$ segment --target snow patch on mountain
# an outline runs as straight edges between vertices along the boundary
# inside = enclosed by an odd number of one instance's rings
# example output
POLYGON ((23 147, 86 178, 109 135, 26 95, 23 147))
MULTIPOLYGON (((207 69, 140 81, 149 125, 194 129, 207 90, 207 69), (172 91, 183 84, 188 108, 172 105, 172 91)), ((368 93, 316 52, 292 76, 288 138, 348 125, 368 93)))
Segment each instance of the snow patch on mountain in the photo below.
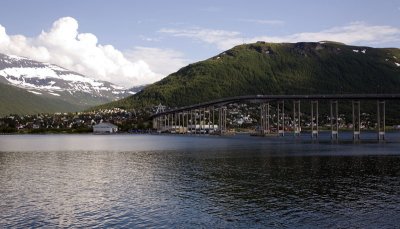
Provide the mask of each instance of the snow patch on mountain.
POLYGON ((22 77, 27 78, 38 78, 42 79, 47 78, 59 78, 59 76, 52 70, 48 68, 28 68, 30 67, 24 68, 19 67, 16 67, 12 68, 7 68, 0 70, 0 75, 3 76, 12 76, 20 78, 22 77))
POLYGON ((108 82, 95 80, 53 64, 34 61, 24 57, 20 57, 12 55, 8 55, 0 54, 0 78, 2 77, 10 84, 22 88, 36 91, 44 91, 55 96, 60 95, 52 91, 67 92, 71 95, 82 92, 94 97, 104 97, 110 100, 109 101, 130 95, 129 90, 126 90, 122 87, 108 82))
POLYGON ((91 90, 98 91, 96 92, 103 90, 108 91, 114 89, 122 90, 122 88, 117 86, 110 88, 105 86, 103 82, 100 82, 77 74, 67 73, 65 69, 61 73, 60 70, 62 69, 52 68, 24 67, 26 68, 18 67, 12 68, 7 68, 0 70, 0 76, 4 77, 12 84, 19 86, 26 86, 30 88, 34 87, 38 87, 40 89, 44 89, 63 90, 59 87, 53 85, 57 84, 54 80, 58 79, 63 81, 67 81, 73 90, 78 90, 85 89, 85 91, 90 92, 91 90), (35 83, 26 83, 27 79, 48 79, 51 78, 52 80, 48 82, 46 86, 44 85, 39 85, 35 83), (54 70, 57 69, 57 72, 54 70))
POLYGON ((34 91, 28 90, 28 92, 38 95, 41 95, 42 93, 34 91))
POLYGON ((19 56, 13 55, 7 55, 10 59, 17 60, 27 60, 27 58, 19 56))
POLYGON ((47 92, 50 94, 55 96, 59 96, 61 95, 53 92, 47 92))

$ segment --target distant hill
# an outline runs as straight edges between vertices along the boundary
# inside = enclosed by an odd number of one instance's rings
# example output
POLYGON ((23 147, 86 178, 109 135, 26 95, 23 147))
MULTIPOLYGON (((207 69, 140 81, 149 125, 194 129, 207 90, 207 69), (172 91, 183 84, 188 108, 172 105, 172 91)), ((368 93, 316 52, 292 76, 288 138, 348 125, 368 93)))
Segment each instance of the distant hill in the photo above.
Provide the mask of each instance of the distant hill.
POLYGON ((127 90, 108 82, 95 80, 78 73, 63 68, 52 64, 35 61, 27 58, 10 55, 0 54, 0 85, 3 90, 0 91, 1 100, 0 109, 0 114, 15 113, 32 113, 43 112, 66 111, 78 111, 93 106, 123 98, 136 93, 142 88, 134 88, 127 90), (16 86, 23 90, 15 90, 16 86), (36 101, 28 100, 25 98, 31 98, 36 101))
POLYGON ((394 48, 376 48, 344 45, 340 43, 326 41, 324 42, 274 43, 256 42, 258 43, 240 45, 211 58, 186 66, 158 82, 148 86, 140 92, 127 98, 100 106, 101 108, 120 107, 128 108, 152 106, 160 103, 172 107, 176 107, 203 102, 220 98, 243 95, 260 94, 319 94, 342 93, 400 93, 400 49, 394 48))
POLYGON ((0 83, 0 115, 17 114, 30 114, 47 112, 50 113, 58 112, 77 111, 83 108, 81 107, 56 98, 46 97, 41 96, 30 93, 23 89, 13 86, 0 83))

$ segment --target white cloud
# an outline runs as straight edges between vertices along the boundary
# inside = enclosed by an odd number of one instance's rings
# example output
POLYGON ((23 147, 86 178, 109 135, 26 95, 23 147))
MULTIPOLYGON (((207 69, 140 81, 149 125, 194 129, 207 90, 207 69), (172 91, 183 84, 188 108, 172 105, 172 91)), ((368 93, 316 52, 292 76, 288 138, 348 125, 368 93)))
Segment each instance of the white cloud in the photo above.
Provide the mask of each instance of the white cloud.
POLYGON ((136 47, 131 50, 126 52, 126 57, 132 61, 143 60, 150 65, 152 69, 160 75, 160 77, 164 77, 171 73, 175 72, 180 68, 188 64, 190 60, 184 58, 184 54, 175 50, 169 49, 164 49, 145 47, 136 47))
POLYGON ((201 41, 210 44, 216 45, 219 49, 224 50, 243 43, 249 43, 258 41, 279 42, 292 42, 328 40, 342 42, 348 44, 358 44, 369 45, 384 44, 390 42, 400 42, 400 29, 392 26, 377 26, 371 25, 361 22, 354 22, 341 27, 335 27, 317 32, 309 32, 299 33, 283 36, 270 36, 266 35, 253 37, 246 37, 241 33, 236 31, 216 30, 200 28, 182 29, 161 29, 159 32, 171 35, 177 37, 185 37, 201 41))
POLYGON ((96 79, 109 81, 121 85, 128 87, 136 85, 151 83, 161 79, 164 75, 154 72, 146 61, 139 58, 129 59, 120 51, 116 49, 111 45, 104 45, 98 44, 98 38, 92 33, 78 33, 78 23, 74 18, 68 17, 64 17, 54 22, 52 28, 48 31, 43 31, 39 36, 30 38, 22 35, 7 35, 5 28, 0 25, 0 52, 27 57, 35 60, 52 63, 83 74, 96 79))
POLYGON ((284 37, 270 37, 271 39, 278 40, 282 40, 290 42, 295 41, 313 41, 328 40, 337 41, 349 44, 361 43, 376 44, 385 43, 395 41, 400 41, 400 29, 395 27, 389 26, 376 26, 368 25, 362 22, 355 22, 342 27, 335 27, 325 30, 319 32, 311 33, 299 33, 291 35, 284 37))
POLYGON ((283 25, 284 23, 284 21, 280 20, 270 20, 254 19, 238 19, 238 21, 244 22, 248 22, 252 23, 268 25, 283 25))
POLYGON ((1 25, 0 26, 0 45, 4 45, 8 43, 9 41, 9 37, 7 36, 5 28, 1 25))
POLYGON ((234 45, 240 44, 246 38, 242 38, 240 32, 232 31, 221 30, 217 30, 198 28, 194 28, 190 29, 162 29, 158 32, 169 34, 176 37, 185 37, 190 38, 211 44, 216 44, 219 49, 224 50, 230 48, 234 45))
POLYGON ((139 36, 139 37, 142 41, 151 42, 160 42, 161 40, 161 38, 153 37, 149 37, 142 35, 139 36))

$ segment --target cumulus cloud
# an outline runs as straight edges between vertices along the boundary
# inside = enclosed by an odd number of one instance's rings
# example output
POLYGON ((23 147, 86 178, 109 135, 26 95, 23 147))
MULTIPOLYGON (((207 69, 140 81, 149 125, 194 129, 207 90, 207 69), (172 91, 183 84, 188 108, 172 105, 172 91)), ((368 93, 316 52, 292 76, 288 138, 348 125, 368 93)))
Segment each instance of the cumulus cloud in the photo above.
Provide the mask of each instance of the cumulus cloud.
POLYGON ((190 60, 185 58, 183 53, 170 49, 164 49, 145 47, 135 47, 135 48, 126 52, 127 58, 133 61, 143 60, 151 66, 153 71, 162 74, 167 75, 176 71, 180 68, 186 65, 191 62, 190 60))
POLYGON ((47 31, 42 31, 39 36, 30 38, 22 35, 8 35, 5 28, 0 25, 0 52, 27 57, 39 61, 52 63, 99 80, 109 81, 113 83, 128 87, 135 85, 145 84, 154 82, 164 77, 165 70, 159 69, 159 72, 154 72, 145 60, 138 58, 127 58, 124 53, 118 50, 111 45, 104 45, 98 44, 98 38, 92 33, 78 33, 78 23, 74 18, 68 17, 64 17, 54 22, 51 29, 47 31))
POLYGON ((159 32, 176 37, 185 37, 201 41, 210 44, 216 45, 219 49, 224 50, 243 43, 249 43, 259 41, 261 40, 271 42, 288 42, 315 41, 328 40, 342 42, 348 44, 357 44, 370 45, 383 44, 391 42, 400 42, 400 29, 395 27, 382 25, 384 26, 369 25, 363 22, 354 22, 347 25, 339 27, 335 27, 317 32, 311 32, 299 33, 283 36, 271 36, 265 35, 253 37, 245 37, 242 33, 235 31, 216 30, 200 28, 180 29, 169 29, 165 28, 160 30, 159 32))

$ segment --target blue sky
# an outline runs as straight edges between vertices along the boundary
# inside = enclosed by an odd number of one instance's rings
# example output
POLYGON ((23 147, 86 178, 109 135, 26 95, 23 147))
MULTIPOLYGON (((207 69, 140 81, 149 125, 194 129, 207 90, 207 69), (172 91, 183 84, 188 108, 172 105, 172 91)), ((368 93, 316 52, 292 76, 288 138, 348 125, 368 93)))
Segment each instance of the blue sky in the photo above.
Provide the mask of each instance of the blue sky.
POLYGON ((0 30, 0 52, 17 55, 22 55, 42 61, 51 62, 99 79, 111 81, 118 84, 130 86, 156 81, 189 63, 208 58, 241 43, 248 43, 260 40, 275 42, 289 42, 331 40, 340 41, 348 44, 378 47, 393 47, 400 48, 400 0, 373 1, 369 0, 349 0, 343 1, 311 0, 293 1, 285 0, 275 1, 259 0, 249 1, 227 0, 213 1, 209 0, 195 1, 172 0, 168 1, 156 0, 137 1, 133 0, 34 0, 2 0, 0 11, 0 29, 4 27, 3 38, 0 30), (79 34, 90 34, 79 39, 79 34))

